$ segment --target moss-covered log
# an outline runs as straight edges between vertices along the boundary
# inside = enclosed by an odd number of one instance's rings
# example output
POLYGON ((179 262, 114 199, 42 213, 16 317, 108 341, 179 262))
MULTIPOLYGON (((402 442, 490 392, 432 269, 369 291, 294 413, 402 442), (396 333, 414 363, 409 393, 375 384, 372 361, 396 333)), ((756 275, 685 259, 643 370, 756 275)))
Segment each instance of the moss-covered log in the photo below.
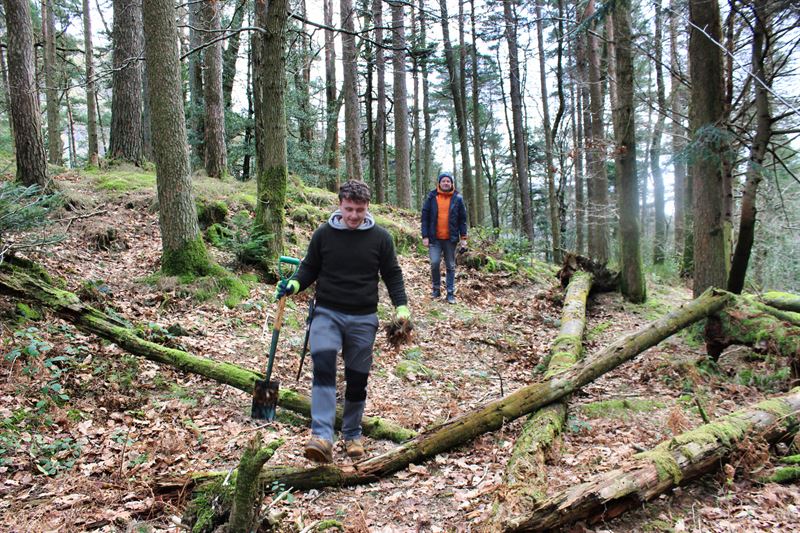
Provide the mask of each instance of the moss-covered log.
MULTIPOLYGON (((216 361, 142 339, 128 324, 83 302, 73 293, 56 287, 44 271, 34 263, 9 258, 0 265, 0 293, 23 300, 32 301, 52 310, 60 317, 82 330, 112 342, 130 353, 160 364, 164 364, 185 372, 197 374, 251 394, 256 380, 265 378, 262 374, 231 363, 216 361)), ((374 438, 381 438, 402 442, 412 438, 415 433, 390 421, 376 417, 365 417, 363 424, 364 433, 374 438)), ((310 416, 310 400, 294 391, 281 389, 278 403, 280 407, 310 416)), ((337 425, 341 423, 341 408, 337 414, 337 425)))
POLYGON ((282 444, 282 440, 275 441, 266 447, 262 447, 261 433, 256 433, 244 451, 237 470, 236 485, 230 515, 228 530, 232 532, 248 532, 257 530, 258 514, 264 493, 264 486, 259 481, 259 474, 264 465, 274 454, 278 447, 282 444))
POLYGON ((800 315, 789 311, 784 311, 773 308, 754 300, 743 297, 736 297, 732 303, 709 319, 706 324, 705 336, 708 354, 715 359, 730 345, 743 345, 752 347, 759 351, 788 357, 794 378, 800 377, 800 315))
POLYGON ((566 397, 590 382, 689 325, 719 311, 733 296, 727 293, 710 289, 699 297, 602 350, 591 359, 579 363, 572 368, 544 382, 533 384, 436 427, 431 428, 409 441, 385 453, 359 462, 348 468, 340 468, 335 465, 320 466, 308 469, 289 467, 266 467, 262 473, 262 481, 269 483, 278 482, 298 490, 369 483, 408 466, 411 462, 417 464, 440 453, 469 442, 477 436, 500 428, 504 424, 566 397))
POLYGON ((800 295, 774 291, 763 294, 760 299, 763 303, 773 308, 800 313, 800 295))
POLYGON ((529 514, 510 520, 504 524, 504 531, 544 531, 562 527, 580 520, 585 520, 590 524, 612 519, 629 509, 635 508, 680 484, 685 483, 717 468, 738 444, 756 434, 762 435, 768 442, 773 442, 796 430, 800 411, 800 388, 796 388, 787 396, 766 400, 752 407, 741 410, 664 442, 650 451, 638 454, 627 464, 620 468, 605 473, 556 495, 538 504, 529 514))
MULTIPOLYGON (((546 496, 545 460, 560 437, 566 422, 568 400, 566 397, 531 414, 516 441, 504 474, 505 490, 501 492, 495 506, 495 520, 500 522, 529 508, 546 496)), ((575 365, 584 353, 582 343, 586 322, 586 302, 592 286, 593 274, 578 270, 571 275, 564 299, 559 335, 551 346, 546 362, 545 378, 551 379, 575 365)))

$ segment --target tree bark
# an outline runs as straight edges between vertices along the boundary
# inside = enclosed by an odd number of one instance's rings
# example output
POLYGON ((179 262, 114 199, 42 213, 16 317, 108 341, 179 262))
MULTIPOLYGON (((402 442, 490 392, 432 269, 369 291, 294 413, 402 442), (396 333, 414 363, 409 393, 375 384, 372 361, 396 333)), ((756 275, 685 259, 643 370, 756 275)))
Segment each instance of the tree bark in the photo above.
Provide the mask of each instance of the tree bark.
POLYGON ((203 27, 207 29, 204 40, 205 45, 204 54, 203 83, 205 118, 205 169, 207 176, 215 178, 221 178, 227 175, 227 152, 225 136, 225 125, 222 68, 222 41, 211 42, 219 36, 218 31, 221 25, 221 7, 220 0, 204 0, 202 8, 203 27))
POLYGON ((754 240, 757 212, 757 191, 763 176, 763 165, 772 133, 772 119, 768 92, 771 88, 771 78, 767 77, 765 67, 766 56, 772 49, 769 37, 770 31, 769 11, 765 0, 755 0, 752 7, 754 13, 752 52, 752 74, 758 81, 754 83, 756 114, 756 130, 750 150, 750 158, 744 190, 742 194, 740 224, 728 282, 728 290, 737 294, 741 293, 744 287, 749 261, 754 240))
POLYGON ((266 487, 259 483, 259 474, 265 463, 269 461, 282 443, 280 439, 272 442, 266 447, 262 447, 262 439, 260 431, 250 441, 244 451, 238 465, 235 487, 227 530, 233 533, 254 531, 258 530, 258 521, 260 510, 266 487))
POLYGON ((650 451, 638 454, 623 467, 607 472, 558 494, 542 502, 528 514, 507 522, 503 531, 548 531, 582 520, 587 520, 588 525, 611 519, 630 509, 634 509, 675 487, 717 469, 739 444, 759 435, 769 442, 774 442, 797 431, 792 425, 793 419, 800 411, 800 391, 796 390, 785 396, 769 399, 663 442, 650 451))
POLYGON ((426 37, 428 28, 427 24, 425 0, 419 0, 418 8, 420 21, 421 35, 420 47, 423 51, 421 58, 420 64, 422 76, 422 96, 423 118, 425 133, 425 140, 423 152, 423 158, 422 175, 425 182, 423 186, 423 191, 425 191, 431 186, 436 186, 432 182, 436 179, 432 174, 432 147, 433 141, 432 134, 432 118, 429 99, 429 56, 432 52, 426 43, 426 37))
MULTIPOLYGON (((178 34, 173 3, 169 0, 144 0, 139 12, 144 12, 145 44, 145 53, 150 75, 148 96, 152 113, 152 131, 155 159, 162 247, 161 269, 165 273, 173 275, 188 274, 206 274, 210 263, 199 229, 196 209, 191 190, 191 182, 183 101, 180 63, 178 45, 178 34)), ((135 90, 140 91, 140 84, 135 90)))
POLYGON ((114 0, 114 45, 113 60, 114 70, 112 78, 112 115, 109 152, 110 157, 140 165, 143 159, 142 144, 142 84, 140 58, 143 50, 142 39, 142 3, 138 0, 114 0))
POLYGON ((357 56, 354 32, 356 15, 352 0, 340 0, 340 11, 341 25, 344 32, 342 36, 342 52, 343 86, 345 113, 345 144, 346 174, 349 179, 363 180, 360 115, 357 81, 357 56))
POLYGON ((28 0, 4 0, 6 23, 8 34, 8 76, 11 116, 14 127, 14 138, 16 161, 16 180, 26 186, 36 185, 43 189, 47 188, 50 183, 47 173, 47 163, 42 134, 42 129, 35 77, 35 63, 34 46, 30 7, 28 0))
POLYGON ((551 129, 546 70, 546 64, 541 5, 537 2, 535 6, 537 39, 539 54, 539 68, 543 115, 542 124, 545 140, 545 172, 548 194, 548 204, 551 233, 551 246, 552 262, 557 263, 561 262, 561 239, 557 195, 555 181, 555 170, 553 154, 553 133, 551 129))
POLYGON ((473 202, 475 206, 475 224, 481 226, 485 220, 484 180, 482 169, 482 141, 480 118, 480 101, 479 97, 480 75, 478 64, 477 39, 477 32, 474 0, 470 0, 470 11, 472 35, 471 60, 472 88, 472 110, 474 173, 474 195, 473 202))
POLYGON ((685 238, 684 233, 687 201, 686 203, 686 159, 682 153, 685 147, 686 131, 683 121, 682 113, 685 108, 685 89, 682 82, 681 69, 681 62, 679 58, 678 21, 678 0, 670 0, 669 21, 670 48, 671 104, 671 116, 670 129, 674 175, 674 186, 673 190, 674 202, 674 239, 675 253, 678 258, 682 258, 685 238))
MULTIPOLYGON (((497 523, 512 519, 546 496, 545 462, 548 453, 559 439, 566 421, 568 399, 564 398, 534 413, 529 417, 516 441, 504 475, 505 488, 500 499, 495 517, 497 523)), ((592 274, 578 270, 573 276, 565 292, 559 335, 551 346, 547 357, 545 379, 550 379, 570 368, 580 359, 583 353, 582 341, 586 322, 586 303, 592 284, 592 274)))
MULTIPOLYGON (((587 37, 586 51, 587 57, 589 88, 589 106, 591 117, 591 128, 585 130, 588 174, 587 181, 588 196, 587 217, 589 238, 588 243, 588 253, 591 258, 601 263, 609 261, 609 221, 608 182, 606 168, 606 143, 604 130, 603 103, 603 96, 601 84, 599 49, 598 39, 591 31, 587 37)), ((584 21, 595 12, 595 0, 589 0, 583 17, 584 21)))
POLYGON ((619 0, 613 17, 616 40, 615 54, 617 81, 617 106, 614 110, 615 120, 617 184, 618 211, 620 219, 619 226, 620 268, 620 289, 626 299, 635 303, 643 303, 646 299, 646 288, 639 241, 639 223, 637 219, 638 183, 636 155, 634 85, 632 51, 632 34, 630 16, 630 0, 619 0))
POLYGON ((55 165, 63 165, 60 119, 56 61, 55 24, 55 16, 53 8, 53 0, 42 0, 43 22, 42 26, 44 45, 44 61, 45 81, 48 151, 48 162, 55 165))
POLYGON ((721 161, 724 155, 719 130, 724 127, 724 98, 722 53, 717 44, 722 41, 719 6, 716 0, 689 0, 691 28, 689 46, 691 81, 691 132, 694 145, 693 169, 694 259, 694 279, 693 290, 695 297, 709 287, 727 287, 727 264, 723 210, 723 178, 721 161))
POLYGON ((261 105, 256 107, 256 126, 257 150, 257 194, 258 200, 255 217, 255 232, 272 237, 267 241, 265 256, 269 265, 274 265, 277 258, 283 253, 286 192, 288 176, 287 159, 285 92, 285 63, 287 19, 286 14, 287 0, 273 0, 256 3, 256 25, 267 30, 261 38, 260 49, 260 64, 256 64, 254 71, 259 81, 255 86, 259 96, 254 100, 261 105))
MULTIPOLYGON (((336 97, 336 53, 334 43, 334 31, 326 28, 324 32, 325 38, 325 77, 326 99, 326 125, 325 160, 330 172, 330 177, 327 181, 328 191, 337 192, 339 185, 339 140, 338 117, 340 109, 339 101, 342 96, 336 97)), ((333 28, 333 0, 323 0, 325 26, 333 28)))
MULTIPOLYGON (((11 115, 11 100, 9 92, 8 69, 7 71, 6 56, 7 48, 0 48, 0 82, 2 86, 0 95, 2 108, 7 118, 12 146, 11 147, 13 152, 15 148, 14 143, 14 130, 13 119, 11 115)), ((0 16, 0 39, 7 43, 8 42, 5 19, 4 9, 0 9, 2 16, 0 16)))
POLYGON ((412 8, 411 12, 412 34, 412 39, 414 50, 412 57, 413 101, 412 124, 413 150, 413 164, 414 174, 413 185, 415 192, 415 199, 414 206, 418 211, 421 209, 426 189, 423 176, 422 167, 422 147, 420 113, 420 90, 419 69, 420 63, 419 58, 421 54, 418 48, 421 36, 421 32, 418 26, 418 19, 416 9, 412 8))
POLYGON ((188 113, 189 123, 189 140, 192 146, 193 162, 205 162, 205 150, 204 146, 205 132, 205 121, 203 111, 204 106, 203 99, 203 75, 202 71, 203 59, 203 52, 199 48, 203 41, 203 35, 200 30, 203 26, 203 18, 202 13, 204 8, 203 3, 192 2, 187 7, 189 14, 188 18, 190 27, 189 32, 189 48, 196 51, 189 56, 188 67, 189 88, 190 96, 188 113))
POLYGON ((410 145, 408 133, 408 111, 405 62, 405 48, 406 44, 404 11, 402 3, 392 3, 392 23, 393 27, 392 36, 393 51, 392 56, 394 76, 393 91, 394 96, 395 136, 395 173, 397 193, 397 202, 400 207, 410 209, 411 204, 410 155, 410 145))
POLYGON ((236 65, 239 55, 241 33, 237 32, 242 28, 245 13, 249 8, 247 2, 241 2, 234 11, 230 25, 231 35, 228 39, 228 43, 223 53, 222 79, 223 93, 223 97, 225 110, 230 110, 232 103, 232 93, 236 72, 236 65))
POLYGON ((655 214, 653 256, 653 264, 663 264, 666 254, 666 227, 664 185, 661 164, 661 146, 666 114, 667 113, 665 91, 662 68, 662 57, 663 27, 661 0, 655 0, 655 40, 654 44, 655 52, 655 60, 653 64, 656 73, 657 101, 658 106, 656 120, 651 139, 650 156, 650 166, 653 179, 654 209, 655 214))
POLYGON ((800 313, 800 296, 793 294, 772 291, 761 295, 761 300, 767 305, 778 309, 800 313))
MULTIPOLYGON (((466 146, 466 152, 461 151, 462 171, 460 188, 466 204, 467 220, 470 227, 478 225, 475 199, 475 186, 472 175, 472 162, 469 155, 469 133, 470 121, 467 111, 467 98, 466 80, 467 76, 466 67, 466 54, 465 31, 464 1, 458 1, 458 50, 457 77, 459 89, 462 120, 466 142, 462 149, 466 146)), ((453 169, 457 168, 454 163, 453 169)))
MULTIPOLYGON (((35 302, 50 309, 61 318, 73 324, 82 331, 96 335, 115 344, 125 351, 153 362, 166 365, 181 371, 195 374, 252 394, 255 380, 264 379, 264 375, 231 363, 221 362, 157 344, 138 337, 134 328, 82 301, 74 294, 54 286, 46 272, 33 262, 9 258, 0 264, 0 293, 15 298, 35 302)), ((415 433, 388 420, 377 417, 364 417, 363 424, 364 434, 371 437, 402 442, 413 437, 415 433)), ((278 404, 282 407, 308 417, 311 412, 310 399, 290 390, 280 389, 278 404)), ((341 426, 341 409, 337 409, 336 428, 341 426)), ((153 0, 146 0, 146 6, 153 0)))
POLYGON ((510 96, 512 112, 513 132, 513 147, 515 159, 516 178, 521 203, 523 233, 533 246, 534 236, 533 220, 529 188, 528 165, 528 153, 522 109, 522 98, 520 88, 520 72, 517 42, 517 19, 512 10, 511 0, 503 0, 505 29, 505 34, 509 50, 509 72, 510 96))

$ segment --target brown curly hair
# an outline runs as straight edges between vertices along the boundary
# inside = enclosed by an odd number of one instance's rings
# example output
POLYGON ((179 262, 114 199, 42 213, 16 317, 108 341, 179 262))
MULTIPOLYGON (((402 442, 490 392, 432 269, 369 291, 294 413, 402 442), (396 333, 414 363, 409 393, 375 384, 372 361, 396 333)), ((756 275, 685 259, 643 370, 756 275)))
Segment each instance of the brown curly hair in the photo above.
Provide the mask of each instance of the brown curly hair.
POLYGON ((345 182, 340 186, 338 196, 340 201, 347 199, 355 202, 366 203, 370 201, 371 193, 369 186, 363 181, 351 179, 345 182))

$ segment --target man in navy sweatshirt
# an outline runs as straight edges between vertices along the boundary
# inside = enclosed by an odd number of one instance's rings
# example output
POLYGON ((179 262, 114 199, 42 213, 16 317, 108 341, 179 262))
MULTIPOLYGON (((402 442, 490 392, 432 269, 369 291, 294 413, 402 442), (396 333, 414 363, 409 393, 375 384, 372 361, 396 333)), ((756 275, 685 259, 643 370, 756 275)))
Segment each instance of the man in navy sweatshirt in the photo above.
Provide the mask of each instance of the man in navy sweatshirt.
POLYGON ((370 189, 363 181, 350 180, 341 185, 339 192, 339 208, 313 234, 306 254, 295 276, 278 284, 275 294, 276 298, 300 292, 316 281, 316 305, 310 331, 310 347, 313 364, 313 376, 311 400, 312 435, 304 450, 305 457, 319 463, 331 463, 336 405, 336 375, 337 353, 341 350, 344 361, 346 383, 342 430, 347 455, 356 460, 366 455, 361 439, 361 422, 365 406, 367 383, 372 362, 372 350, 378 327, 377 309, 379 276, 384 281, 398 318, 410 319, 402 272, 398 263, 391 235, 383 228, 377 225, 369 211, 370 189))

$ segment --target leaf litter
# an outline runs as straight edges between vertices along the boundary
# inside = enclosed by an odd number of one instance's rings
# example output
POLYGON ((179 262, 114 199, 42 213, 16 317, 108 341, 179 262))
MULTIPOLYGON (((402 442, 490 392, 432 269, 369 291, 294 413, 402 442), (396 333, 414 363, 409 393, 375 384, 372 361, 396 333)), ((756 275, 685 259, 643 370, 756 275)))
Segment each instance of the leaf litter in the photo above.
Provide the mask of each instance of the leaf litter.
MULTIPOLYGON (((131 356, 113 345, 84 334, 49 314, 34 326, 54 356, 73 349, 77 363, 63 375, 69 399, 63 406, 36 411, 44 371, 33 372, 32 360, 10 363, 3 358, 0 404, 4 424, 0 470, 1 531, 128 531, 139 525, 153 531, 175 531, 188 497, 181 487, 191 473, 234 468, 253 431, 286 440, 269 463, 308 467, 301 450, 309 432, 301 417, 264 424, 249 418, 250 397, 243 392, 131 356)), ((557 279, 526 280, 519 276, 458 268, 456 305, 430 299, 428 258, 415 254, 400 257, 414 323, 413 341, 393 346, 382 331, 377 337, 366 414, 383 417, 420 432, 507 394, 538 379, 534 372, 558 332, 560 309, 544 296, 557 279), (421 364, 413 373, 397 371, 403 360, 421 364)), ((765 391, 731 381, 740 362, 721 358, 719 375, 688 374, 686 365, 702 358, 703 351, 677 335, 583 388, 571 398, 568 427, 555 459, 547 466, 548 494, 553 494, 615 467, 634 454, 703 421, 686 396, 701 396, 712 418, 765 398, 765 391), (659 402, 651 411, 628 411, 624 417, 585 417, 583 408, 599 401, 634 398, 659 402)), ((145 208, 146 203, 122 197, 91 222, 113 226, 131 248, 97 250, 86 239, 87 222, 73 222, 65 240, 49 253, 35 257, 53 274, 65 278, 68 290, 77 292, 84 280, 99 280, 109 288, 108 304, 135 324, 181 325, 189 334, 177 338, 184 348, 199 355, 261 370, 268 350, 262 329, 266 313, 272 313, 271 286, 256 283, 246 301, 230 310, 217 301, 196 302, 178 286, 157 288, 142 281, 159 268, 160 246, 157 217, 145 208)), ((348 531, 390 532, 491 530, 488 522, 521 421, 517 420, 471 442, 369 485, 298 492, 275 505, 286 513, 286 531, 296 530, 322 520, 338 519, 348 531)), ((733 531, 800 530, 800 491, 797 486, 763 485, 739 471, 732 479, 711 474, 604 525, 577 526, 576 531, 733 531)), ((600 294, 590 299, 586 356, 650 320, 612 294, 600 294)), ((308 295, 299 295, 288 306, 274 371, 283 386, 309 394, 311 365, 295 383, 308 295)), ((753 446, 757 457, 739 457, 738 464, 752 471, 770 460, 761 446, 753 446)), ((365 438, 370 455, 390 450, 396 444, 365 438)), ((664 303, 671 307, 690 297, 689 290, 675 289, 664 303)), ((380 317, 392 316, 386 292, 381 288, 380 317)), ((350 462, 337 445, 334 458, 340 465, 350 462)), ((5 325, 3 350, 14 345, 5 325)), ((212 251, 222 264, 231 259, 217 251, 212 251)))

